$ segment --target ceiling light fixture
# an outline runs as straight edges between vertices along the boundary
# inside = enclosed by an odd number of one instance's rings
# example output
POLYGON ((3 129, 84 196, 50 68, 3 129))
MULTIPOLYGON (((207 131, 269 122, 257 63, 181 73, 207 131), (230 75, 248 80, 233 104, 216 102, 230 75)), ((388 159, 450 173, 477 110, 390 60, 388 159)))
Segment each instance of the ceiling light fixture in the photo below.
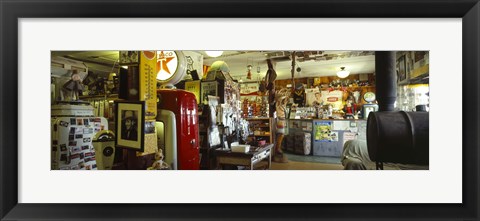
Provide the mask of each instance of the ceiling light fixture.
POLYGON ((348 75, 349 77, 350 71, 347 71, 346 72, 345 67, 341 67, 341 71, 340 71, 336 73, 339 78, 346 78, 348 75))
POLYGON ((218 57, 222 55, 223 53, 223 51, 205 51, 206 54, 211 57, 218 57))

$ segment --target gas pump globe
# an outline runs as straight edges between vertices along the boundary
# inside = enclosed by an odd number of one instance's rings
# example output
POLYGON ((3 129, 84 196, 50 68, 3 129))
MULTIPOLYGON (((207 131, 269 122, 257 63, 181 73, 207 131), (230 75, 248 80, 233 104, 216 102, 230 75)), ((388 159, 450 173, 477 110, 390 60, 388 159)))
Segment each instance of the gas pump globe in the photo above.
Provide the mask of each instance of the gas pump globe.
POLYGON ((162 88, 176 88, 173 86, 183 79, 186 74, 187 68, 187 64, 186 59, 182 51, 157 51, 157 61, 156 65, 157 75, 156 77, 162 88))

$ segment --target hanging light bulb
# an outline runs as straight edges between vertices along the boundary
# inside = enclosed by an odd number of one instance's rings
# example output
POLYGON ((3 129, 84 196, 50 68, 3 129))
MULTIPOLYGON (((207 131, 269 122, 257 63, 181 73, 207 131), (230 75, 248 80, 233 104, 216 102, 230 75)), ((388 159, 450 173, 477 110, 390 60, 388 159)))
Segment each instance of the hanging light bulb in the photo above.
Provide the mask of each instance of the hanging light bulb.
POLYGON ((222 55, 223 53, 223 51, 205 51, 206 54, 211 57, 218 57, 222 55))
POLYGON ((345 67, 341 67, 341 71, 337 72, 337 76, 340 78, 346 78, 348 75, 349 77, 350 71, 346 71, 345 68, 345 67))

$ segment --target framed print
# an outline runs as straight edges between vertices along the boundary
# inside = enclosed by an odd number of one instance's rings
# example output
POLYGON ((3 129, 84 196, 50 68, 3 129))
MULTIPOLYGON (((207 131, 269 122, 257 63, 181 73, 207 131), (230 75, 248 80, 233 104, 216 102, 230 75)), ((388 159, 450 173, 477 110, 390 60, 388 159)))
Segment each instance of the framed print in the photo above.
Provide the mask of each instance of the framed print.
POLYGON ((397 77, 399 82, 403 82, 407 80, 407 73, 406 68, 405 55, 402 55, 397 61, 397 77))
MULTIPOLYGON (((114 1, 61 0, 13 1, 2 0, 0 10, 1 14, 0 133, 0 174, 1 220, 248 220, 479 220, 479 160, 478 119, 479 75, 480 6, 478 0, 418 0, 406 1, 384 0, 373 1, 325 0, 220 1, 152 0, 137 2, 132 0, 114 1), (50 104, 41 96, 48 96, 50 89, 35 83, 48 82, 50 54, 51 50, 145 50, 149 49, 182 50, 273 50, 280 45, 286 50, 326 48, 384 50, 430 50, 429 63, 432 73, 431 105, 437 105, 431 121, 432 137, 443 137, 433 140, 430 170, 401 172, 383 171, 375 173, 296 171, 272 175, 262 171, 237 174, 234 178, 228 171, 212 173, 191 173, 187 171, 100 171, 93 173, 81 173, 49 170, 50 130, 50 104), (447 119, 452 113, 451 102, 447 107, 442 100, 449 94, 456 101, 455 120, 447 119), (88 188, 88 193, 60 185, 70 180, 88 188), (447 131, 440 125, 446 120, 454 125, 447 131), (290 35, 290 30, 301 30, 302 34, 290 35), (214 186, 211 191, 202 191, 204 186, 214 186), (342 34, 336 30, 348 30, 348 34, 342 34), (397 30, 404 40, 398 41, 397 30), (458 46, 458 50, 450 48, 451 44, 458 46), (440 30, 449 26, 448 33, 440 30), (95 34, 79 34, 88 31, 95 34), (255 34, 263 36, 252 39, 255 34)), ((136 113, 114 113, 126 118, 136 113)), ((419 63, 428 59, 418 54, 419 63)))
POLYGON ((140 51, 120 51, 119 60, 119 64, 122 65, 137 65, 139 64, 140 56, 140 51))
POLYGON ((427 73, 428 73, 429 65, 429 54, 424 51, 418 51, 414 53, 412 61, 413 65, 412 66, 414 70, 413 69, 411 73, 409 76, 410 79, 415 78, 417 78, 423 76, 427 73))
MULTIPOLYGON (((116 112, 115 117, 116 133, 115 145, 118 147, 128 148, 143 152, 144 148, 144 144, 145 124, 145 101, 138 102, 128 101, 116 101, 115 104, 116 112)), ((152 127, 148 127, 149 129, 152 127)))

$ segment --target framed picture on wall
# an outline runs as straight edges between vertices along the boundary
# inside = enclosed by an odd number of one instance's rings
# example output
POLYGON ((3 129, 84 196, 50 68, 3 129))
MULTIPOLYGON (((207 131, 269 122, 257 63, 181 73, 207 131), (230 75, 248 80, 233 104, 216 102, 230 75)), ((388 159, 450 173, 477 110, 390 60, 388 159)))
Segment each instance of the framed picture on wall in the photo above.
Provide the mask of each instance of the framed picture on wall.
POLYGON ((144 150, 144 142, 145 124, 142 122, 145 122, 145 101, 119 101, 115 103, 116 110, 115 119, 115 128, 116 134, 115 145, 118 147, 128 148, 143 152, 144 150))
POLYGON ((397 61, 397 79, 400 83, 405 81, 406 79, 407 81, 406 70, 406 64, 405 55, 402 55, 397 61))
POLYGON ((139 51, 119 51, 119 64, 122 65, 138 65, 139 63, 139 51))

